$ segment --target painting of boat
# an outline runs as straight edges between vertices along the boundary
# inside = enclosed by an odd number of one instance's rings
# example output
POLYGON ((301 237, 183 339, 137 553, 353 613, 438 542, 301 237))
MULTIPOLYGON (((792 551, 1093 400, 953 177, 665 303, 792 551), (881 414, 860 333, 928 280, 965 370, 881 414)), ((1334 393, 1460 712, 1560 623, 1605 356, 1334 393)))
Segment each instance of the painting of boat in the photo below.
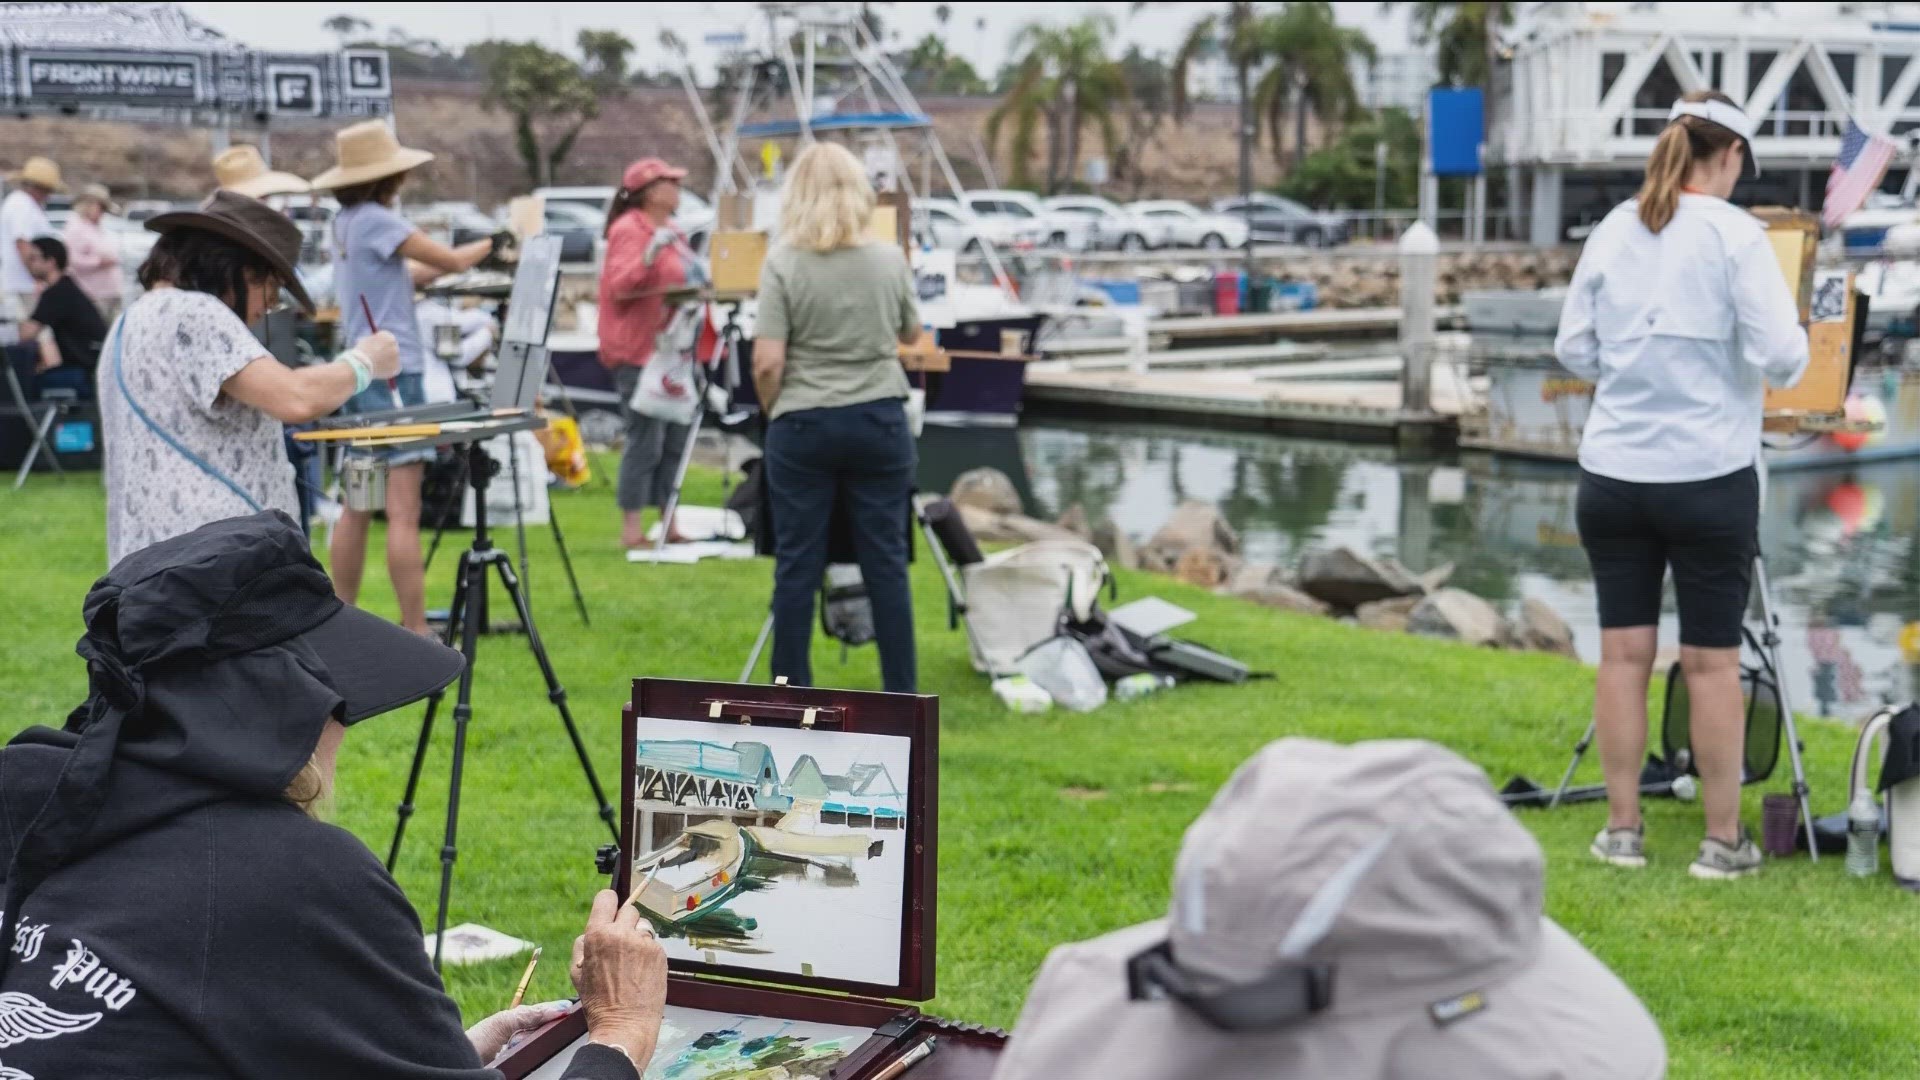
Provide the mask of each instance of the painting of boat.
POLYGON ((709 820, 690 826, 665 846, 635 859, 633 874, 640 883, 630 901, 659 926, 682 926, 695 923, 719 911, 743 886, 742 867, 754 852, 754 842, 740 827, 723 820, 709 820))
POLYGON ((818 831, 822 803, 817 800, 796 800, 788 813, 773 827, 746 826, 741 829, 758 850, 771 857, 802 861, 825 859, 853 860, 880 857, 885 841, 875 840, 863 833, 824 834, 818 831))

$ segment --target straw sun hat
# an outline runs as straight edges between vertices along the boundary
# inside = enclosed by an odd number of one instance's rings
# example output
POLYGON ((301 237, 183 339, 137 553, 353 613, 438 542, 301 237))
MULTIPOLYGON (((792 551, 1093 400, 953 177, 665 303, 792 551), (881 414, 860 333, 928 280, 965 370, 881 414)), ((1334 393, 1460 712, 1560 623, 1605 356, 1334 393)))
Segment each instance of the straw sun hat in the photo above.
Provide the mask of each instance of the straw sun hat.
POLYGON ((402 147, 384 121, 372 120, 349 126, 336 133, 336 166, 313 179, 312 187, 317 190, 333 190, 368 183, 406 172, 435 159, 433 153, 402 147))
POLYGON ((64 191, 65 188, 58 165, 50 159, 42 156, 35 156, 27 159, 22 168, 9 177, 16 183, 30 184, 53 191, 64 191))
POLYGON ((269 170, 259 150, 252 145, 235 145, 213 158, 213 167, 218 187, 257 199, 276 195, 307 193, 311 188, 307 181, 294 174, 269 170))

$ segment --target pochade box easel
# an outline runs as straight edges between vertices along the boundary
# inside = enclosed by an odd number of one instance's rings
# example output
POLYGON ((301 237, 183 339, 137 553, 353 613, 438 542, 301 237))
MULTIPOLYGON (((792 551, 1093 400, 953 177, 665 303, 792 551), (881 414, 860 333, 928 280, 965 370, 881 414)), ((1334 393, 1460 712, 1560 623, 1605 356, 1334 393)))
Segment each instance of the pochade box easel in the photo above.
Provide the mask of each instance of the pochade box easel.
MULTIPOLYGON (((622 718, 621 842, 600 860, 622 902, 636 902, 663 942, 669 957, 668 1011, 653 1066, 683 1080, 786 1066, 792 1075, 871 1080, 933 1039, 932 1052, 907 1072, 909 1080, 987 1080, 1005 1043, 1004 1033, 927 1016, 913 1004, 935 995, 938 739, 937 697, 745 684, 638 679, 622 718)), ((557 1078, 587 1032, 586 1014, 577 1008, 496 1064, 508 1080, 557 1078)))

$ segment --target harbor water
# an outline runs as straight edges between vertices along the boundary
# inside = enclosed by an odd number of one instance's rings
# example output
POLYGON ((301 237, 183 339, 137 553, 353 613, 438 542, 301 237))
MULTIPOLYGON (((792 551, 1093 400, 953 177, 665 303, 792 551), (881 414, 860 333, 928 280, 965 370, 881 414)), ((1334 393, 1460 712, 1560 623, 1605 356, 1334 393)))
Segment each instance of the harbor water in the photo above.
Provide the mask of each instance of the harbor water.
MULTIPOLYGON (((1138 540, 1145 540, 1183 500, 1215 504, 1241 536, 1245 558, 1293 567, 1307 550, 1341 545, 1396 558, 1417 571, 1454 563, 1453 583, 1505 607, 1532 596, 1548 603, 1572 625, 1581 657, 1596 660, 1599 641, 1593 592, 1574 522, 1575 470, 1570 466, 1468 452, 1412 460, 1387 447, 1175 426, 1029 419, 1018 429, 928 429, 922 444, 922 489, 945 491, 960 472, 982 465, 1000 469, 1015 481, 1031 515, 1051 520, 1078 503, 1092 522, 1107 518, 1138 540)), ((1902 640, 1913 649, 1920 617, 1920 471, 1908 460, 1779 472, 1771 476, 1762 519, 1762 539, 1782 619, 1786 676, 1800 711, 1857 720, 1885 701, 1906 699, 1915 691, 1902 640)), ((1677 622, 1669 595, 1661 629, 1663 646, 1677 642, 1677 622)))

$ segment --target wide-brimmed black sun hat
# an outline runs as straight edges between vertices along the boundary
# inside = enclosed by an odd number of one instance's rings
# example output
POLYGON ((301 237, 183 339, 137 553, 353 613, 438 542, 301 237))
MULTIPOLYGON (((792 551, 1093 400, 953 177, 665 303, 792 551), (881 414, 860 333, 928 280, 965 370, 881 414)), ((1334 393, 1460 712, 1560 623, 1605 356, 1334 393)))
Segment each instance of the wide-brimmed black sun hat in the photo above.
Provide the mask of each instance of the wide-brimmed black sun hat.
POLYGON ((222 188, 206 199, 198 209, 159 214, 145 222, 145 229, 163 234, 184 228, 204 229, 232 240, 265 258, 273 267, 287 289, 306 312, 313 313, 314 305, 295 271, 303 241, 300 229, 284 215, 262 201, 222 188))

